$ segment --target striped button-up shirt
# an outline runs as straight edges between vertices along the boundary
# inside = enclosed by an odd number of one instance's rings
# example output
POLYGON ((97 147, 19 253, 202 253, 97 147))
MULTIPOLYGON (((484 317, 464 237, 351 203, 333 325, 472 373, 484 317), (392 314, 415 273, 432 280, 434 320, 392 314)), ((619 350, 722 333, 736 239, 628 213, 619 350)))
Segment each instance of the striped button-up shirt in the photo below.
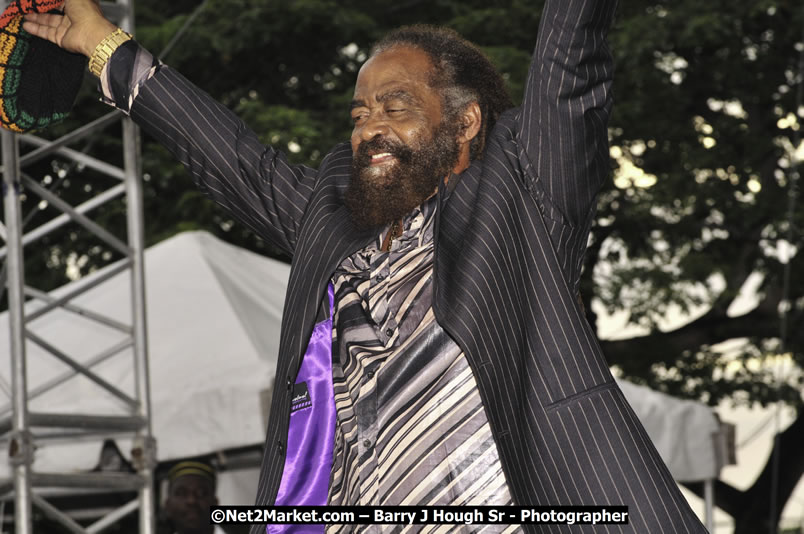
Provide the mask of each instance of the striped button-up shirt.
MULTIPOLYGON (((338 418, 329 499, 330 504, 367 505, 499 505, 512 504, 495 445, 472 371, 462 351, 434 320, 432 301, 433 235, 436 204, 430 200, 404 220, 402 236, 392 242, 389 252, 381 251, 382 235, 372 244, 347 258, 334 273, 335 309, 333 336, 333 378, 338 418)), ((483 532, 516 532, 516 527, 488 525, 483 532)), ((342 526, 330 525, 328 532, 338 532, 342 526)))

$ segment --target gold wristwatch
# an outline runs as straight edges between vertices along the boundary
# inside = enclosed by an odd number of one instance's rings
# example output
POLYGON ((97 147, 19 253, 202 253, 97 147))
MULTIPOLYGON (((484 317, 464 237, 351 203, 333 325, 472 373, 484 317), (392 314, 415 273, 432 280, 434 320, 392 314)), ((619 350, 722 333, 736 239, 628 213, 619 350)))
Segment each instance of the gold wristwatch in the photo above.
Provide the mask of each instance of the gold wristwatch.
POLYGON ((133 37, 119 28, 107 36, 98 44, 89 60, 89 69, 91 73, 99 78, 104 67, 115 50, 122 44, 133 37))

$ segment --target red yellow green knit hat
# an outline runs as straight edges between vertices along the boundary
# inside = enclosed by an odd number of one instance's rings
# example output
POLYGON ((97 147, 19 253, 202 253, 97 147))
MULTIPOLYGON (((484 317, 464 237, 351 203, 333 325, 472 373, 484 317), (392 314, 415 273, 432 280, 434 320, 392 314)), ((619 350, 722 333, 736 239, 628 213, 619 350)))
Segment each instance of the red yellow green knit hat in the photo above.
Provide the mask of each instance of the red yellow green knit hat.
POLYGON ((42 128, 65 118, 72 107, 82 82, 86 62, 83 56, 67 52, 51 42, 32 35, 22 28, 23 15, 29 13, 43 13, 57 10, 63 6, 63 0, 13 0, 0 16, 0 126, 18 132, 23 132, 42 128))

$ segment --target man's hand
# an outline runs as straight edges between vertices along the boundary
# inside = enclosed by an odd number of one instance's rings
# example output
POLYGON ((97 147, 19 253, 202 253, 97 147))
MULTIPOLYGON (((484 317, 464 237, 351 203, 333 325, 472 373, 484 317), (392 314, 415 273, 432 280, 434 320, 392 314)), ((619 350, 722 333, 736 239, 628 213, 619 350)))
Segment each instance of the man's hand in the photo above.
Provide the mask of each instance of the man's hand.
POLYGON ((99 43, 117 28, 104 17, 97 0, 65 0, 64 15, 52 14, 25 14, 23 28, 31 34, 48 40, 68 51, 80 53, 90 57, 99 43))

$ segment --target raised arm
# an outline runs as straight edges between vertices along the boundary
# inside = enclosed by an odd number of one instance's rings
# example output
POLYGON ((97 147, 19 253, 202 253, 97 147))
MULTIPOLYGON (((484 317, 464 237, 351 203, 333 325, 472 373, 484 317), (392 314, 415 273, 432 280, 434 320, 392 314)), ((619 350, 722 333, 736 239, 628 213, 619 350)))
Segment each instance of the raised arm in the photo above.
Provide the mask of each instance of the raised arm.
POLYGON ((111 57, 101 76, 104 97, 109 103, 130 114, 134 121, 166 148, 185 166, 200 189, 264 239, 290 254, 294 253, 297 232, 313 190, 316 171, 308 167, 289 164, 283 153, 261 143, 256 133, 248 127, 233 113, 172 69, 153 60, 150 54, 130 40, 121 46, 111 57))
MULTIPOLYGON (((292 254, 295 247, 296 234, 312 191, 316 171, 307 167, 289 165, 282 153, 260 143, 256 134, 231 112, 170 68, 162 65, 132 40, 119 45, 103 68, 101 77, 104 100, 129 114, 139 125, 167 148, 190 172, 195 182, 214 200, 229 210, 233 216, 276 246, 292 254)), ((26 16, 25 29, 33 34, 50 40, 65 49, 91 57, 100 43, 117 29, 102 16, 96 0, 65 0, 65 16, 55 14, 26 16)))
POLYGON ((525 159, 524 166, 530 169, 536 186, 544 201, 552 203, 570 225, 581 225, 586 221, 596 195, 609 171, 607 127, 612 102, 611 89, 613 66, 606 40, 617 0, 546 0, 518 123, 518 135, 525 159))

